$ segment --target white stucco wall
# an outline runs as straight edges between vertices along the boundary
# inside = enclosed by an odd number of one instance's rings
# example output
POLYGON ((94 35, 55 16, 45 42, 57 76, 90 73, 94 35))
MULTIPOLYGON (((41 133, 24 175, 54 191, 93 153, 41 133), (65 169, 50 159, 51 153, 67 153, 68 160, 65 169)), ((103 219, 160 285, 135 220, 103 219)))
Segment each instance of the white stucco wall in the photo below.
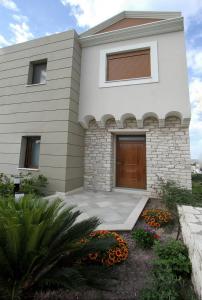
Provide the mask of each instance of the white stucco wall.
POLYGON ((88 47, 82 49, 81 71, 80 94, 79 118, 81 122, 85 116, 90 115, 94 116, 98 122, 104 115, 109 114, 114 116, 118 121, 124 113, 133 113, 137 119, 141 119, 145 113, 152 112, 156 113, 160 119, 164 119, 166 114, 173 111, 177 111, 181 113, 184 118, 190 118, 190 110, 187 73, 184 37, 184 33, 180 31, 171 33, 141 38, 125 41, 110 43, 97 46, 88 47), (158 54, 159 82, 143 84, 111 87, 99 87, 99 73, 100 51, 112 48, 147 42, 157 40, 158 54))

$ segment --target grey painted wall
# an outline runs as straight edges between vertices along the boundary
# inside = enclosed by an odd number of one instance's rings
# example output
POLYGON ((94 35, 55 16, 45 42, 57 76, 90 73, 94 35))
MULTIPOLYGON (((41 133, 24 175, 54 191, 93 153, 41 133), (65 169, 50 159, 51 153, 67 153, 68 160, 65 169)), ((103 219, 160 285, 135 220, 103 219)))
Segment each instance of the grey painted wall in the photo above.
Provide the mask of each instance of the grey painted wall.
POLYGON ((82 185, 83 131, 77 121, 78 111, 80 67, 80 49, 75 31, 71 30, 70 31, 46 37, 1 49, 0 50, 0 171, 9 174, 18 174, 21 140, 22 136, 31 135, 40 135, 41 139, 39 171, 49 178, 49 192, 59 191, 64 192, 82 185), (27 86, 28 73, 30 61, 34 61, 47 58, 47 84, 27 86))

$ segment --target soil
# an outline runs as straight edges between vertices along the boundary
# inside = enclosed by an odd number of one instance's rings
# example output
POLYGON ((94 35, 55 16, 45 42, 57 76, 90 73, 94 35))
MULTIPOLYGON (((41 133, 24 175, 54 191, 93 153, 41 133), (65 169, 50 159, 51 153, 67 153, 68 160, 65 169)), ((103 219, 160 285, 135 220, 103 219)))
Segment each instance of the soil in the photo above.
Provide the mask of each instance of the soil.
MULTIPOLYGON (((127 240, 129 247, 129 257, 126 261, 115 268, 114 271, 118 278, 118 283, 114 286, 112 286, 110 291, 105 291, 93 289, 86 289, 79 292, 72 292, 68 293, 62 292, 50 292, 42 296, 38 295, 35 299, 40 300, 134 300, 139 299, 139 294, 142 288, 146 287, 147 283, 149 280, 149 275, 151 267, 151 262, 154 257, 153 251, 151 249, 147 250, 140 249, 135 243, 131 236, 131 232, 122 232, 121 235, 127 240)), ((177 234, 178 226, 173 224, 167 228, 158 230, 158 234, 164 238, 162 239, 176 238, 177 234)), ((164 205, 157 199, 150 199, 147 204, 145 208, 164 208, 164 205)), ((142 218, 140 217, 134 228, 143 227, 145 224, 142 218)))

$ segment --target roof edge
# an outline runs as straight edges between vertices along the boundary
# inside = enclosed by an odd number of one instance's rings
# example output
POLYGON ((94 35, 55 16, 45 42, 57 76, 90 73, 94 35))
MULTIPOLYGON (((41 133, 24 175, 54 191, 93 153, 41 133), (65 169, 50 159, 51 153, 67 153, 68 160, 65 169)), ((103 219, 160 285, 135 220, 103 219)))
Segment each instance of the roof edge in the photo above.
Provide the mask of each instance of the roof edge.
POLYGON ((168 19, 181 17, 181 12, 173 11, 123 11, 119 13, 95 26, 80 34, 80 37, 88 36, 104 29, 105 28, 110 26, 124 18, 151 18, 168 19))
POLYGON ((137 26, 133 26, 108 32, 100 33, 95 35, 83 36, 79 36, 79 40, 81 44, 82 47, 87 47, 102 44, 119 41, 128 40, 141 37, 154 35, 166 33, 180 31, 184 31, 183 17, 179 17, 177 18, 163 20, 152 23, 139 25, 137 26))

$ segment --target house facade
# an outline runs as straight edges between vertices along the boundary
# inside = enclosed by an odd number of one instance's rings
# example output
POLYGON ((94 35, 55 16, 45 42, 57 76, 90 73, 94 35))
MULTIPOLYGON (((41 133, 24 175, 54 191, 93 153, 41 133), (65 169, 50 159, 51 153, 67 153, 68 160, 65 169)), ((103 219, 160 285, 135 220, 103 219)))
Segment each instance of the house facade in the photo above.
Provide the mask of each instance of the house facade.
POLYGON ((110 191, 115 188, 145 190, 155 197, 160 178, 177 181, 181 186, 191 189, 191 176, 189 138, 190 107, 189 100, 183 20, 179 12, 124 12, 79 35, 73 30, 1 49, 0 50, 0 163, 1 172, 8 174, 16 174, 20 172, 40 172, 49 178, 49 192, 67 192, 82 187, 97 191, 110 191))

